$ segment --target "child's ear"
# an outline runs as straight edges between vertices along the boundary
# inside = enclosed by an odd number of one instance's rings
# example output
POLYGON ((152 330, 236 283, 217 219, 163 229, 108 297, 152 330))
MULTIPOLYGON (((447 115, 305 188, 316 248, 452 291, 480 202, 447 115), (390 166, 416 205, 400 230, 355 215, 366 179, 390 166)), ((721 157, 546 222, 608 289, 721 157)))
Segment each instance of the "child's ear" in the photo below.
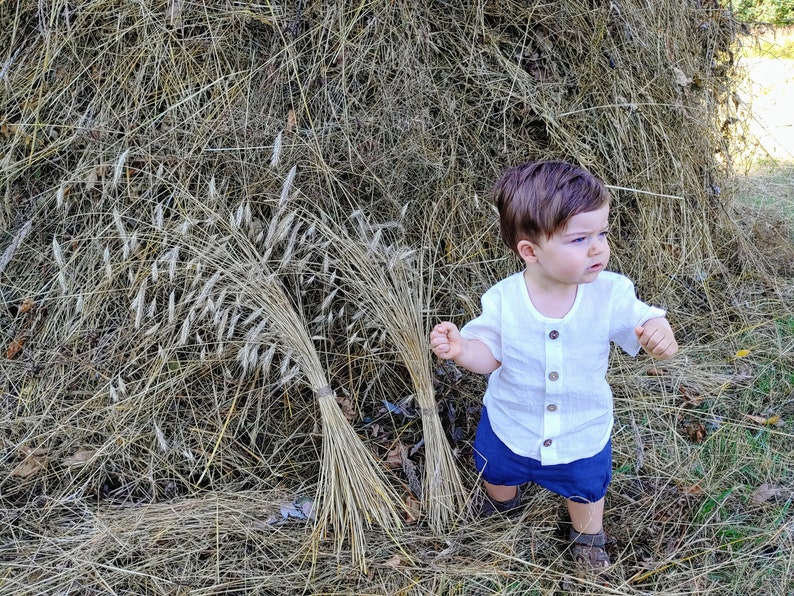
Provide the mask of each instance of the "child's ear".
POLYGON ((519 241, 516 247, 516 251, 519 257, 526 262, 534 262, 536 259, 536 245, 528 240, 524 239, 524 240, 519 241))

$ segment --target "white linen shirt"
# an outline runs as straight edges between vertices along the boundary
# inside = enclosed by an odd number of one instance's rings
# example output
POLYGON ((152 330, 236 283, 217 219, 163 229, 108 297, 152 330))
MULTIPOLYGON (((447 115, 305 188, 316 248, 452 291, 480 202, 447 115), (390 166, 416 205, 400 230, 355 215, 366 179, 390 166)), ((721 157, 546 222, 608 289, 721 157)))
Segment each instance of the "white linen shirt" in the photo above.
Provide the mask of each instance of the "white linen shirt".
POLYGON ((652 318, 664 316, 666 311, 648 305, 637 299, 633 284, 626 276, 604 270, 593 283, 579 285, 573 305, 564 318, 550 318, 539 313, 530 300, 522 271, 497 283, 482 296, 482 314, 465 325, 460 331, 464 338, 481 340, 501 364, 489 377, 484 403, 494 432, 515 454, 539 460, 543 465, 562 464, 597 455, 609 440, 613 422, 612 392, 606 380, 611 340, 633 357, 640 351, 640 345, 633 329, 652 318))

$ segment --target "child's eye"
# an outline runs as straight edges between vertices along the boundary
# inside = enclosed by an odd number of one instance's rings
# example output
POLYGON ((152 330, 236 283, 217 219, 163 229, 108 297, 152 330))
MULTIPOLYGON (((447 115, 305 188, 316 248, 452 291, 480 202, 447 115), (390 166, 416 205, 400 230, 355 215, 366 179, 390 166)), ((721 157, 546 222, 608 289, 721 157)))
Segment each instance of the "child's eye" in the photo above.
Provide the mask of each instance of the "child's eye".
POLYGON ((571 241, 573 243, 580 243, 584 242, 586 238, 584 237, 579 237, 581 238, 576 238, 571 241))
POLYGON ((608 230, 604 230, 599 234, 601 237, 605 237, 608 236, 608 230))

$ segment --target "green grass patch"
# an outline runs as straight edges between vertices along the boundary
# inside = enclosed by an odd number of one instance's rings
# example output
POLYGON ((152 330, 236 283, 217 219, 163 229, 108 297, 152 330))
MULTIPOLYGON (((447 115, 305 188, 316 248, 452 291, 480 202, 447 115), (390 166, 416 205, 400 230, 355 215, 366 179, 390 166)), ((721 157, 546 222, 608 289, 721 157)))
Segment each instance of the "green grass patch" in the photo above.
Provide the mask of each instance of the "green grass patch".
POLYGON ((739 200, 744 203, 755 206, 762 207, 768 206, 779 207, 790 219, 794 218, 794 176, 794 164, 776 161, 769 159, 761 159, 754 163, 743 178, 739 179, 739 200))
POLYGON ((782 28, 768 28, 758 32, 756 37, 751 40, 746 40, 742 47, 741 56, 749 58, 768 58, 788 60, 794 60, 794 33, 790 29, 782 28))

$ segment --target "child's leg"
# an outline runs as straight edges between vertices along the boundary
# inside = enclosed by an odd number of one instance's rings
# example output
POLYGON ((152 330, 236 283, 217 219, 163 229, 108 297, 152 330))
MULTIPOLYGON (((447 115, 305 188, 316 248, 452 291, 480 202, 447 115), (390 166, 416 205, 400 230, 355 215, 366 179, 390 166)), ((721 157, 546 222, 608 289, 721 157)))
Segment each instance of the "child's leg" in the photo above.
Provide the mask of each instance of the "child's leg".
POLYGON ((491 427, 486 408, 483 408, 474 441, 473 452, 475 462, 478 472, 482 473, 484 486, 488 498, 484 504, 482 514, 489 515, 493 510, 505 512, 520 506, 519 485, 527 481, 529 472, 526 468, 524 458, 515 454, 496 436, 491 427))
POLYGON ((580 503, 567 499, 569 512, 573 527, 570 534, 572 545, 572 554, 576 564, 585 568, 602 569, 610 566, 610 559, 606 549, 606 537, 603 531, 603 522, 604 498, 592 503, 580 503))
POLYGON ((573 528, 577 532, 585 534, 598 534, 603 528, 604 497, 598 501, 593 503, 581 503, 573 501, 569 499, 566 500, 573 528))
POLYGON ((484 486, 487 494, 492 500, 500 502, 505 502, 509 501, 515 497, 517 493, 517 486, 496 485, 484 481, 484 486))

